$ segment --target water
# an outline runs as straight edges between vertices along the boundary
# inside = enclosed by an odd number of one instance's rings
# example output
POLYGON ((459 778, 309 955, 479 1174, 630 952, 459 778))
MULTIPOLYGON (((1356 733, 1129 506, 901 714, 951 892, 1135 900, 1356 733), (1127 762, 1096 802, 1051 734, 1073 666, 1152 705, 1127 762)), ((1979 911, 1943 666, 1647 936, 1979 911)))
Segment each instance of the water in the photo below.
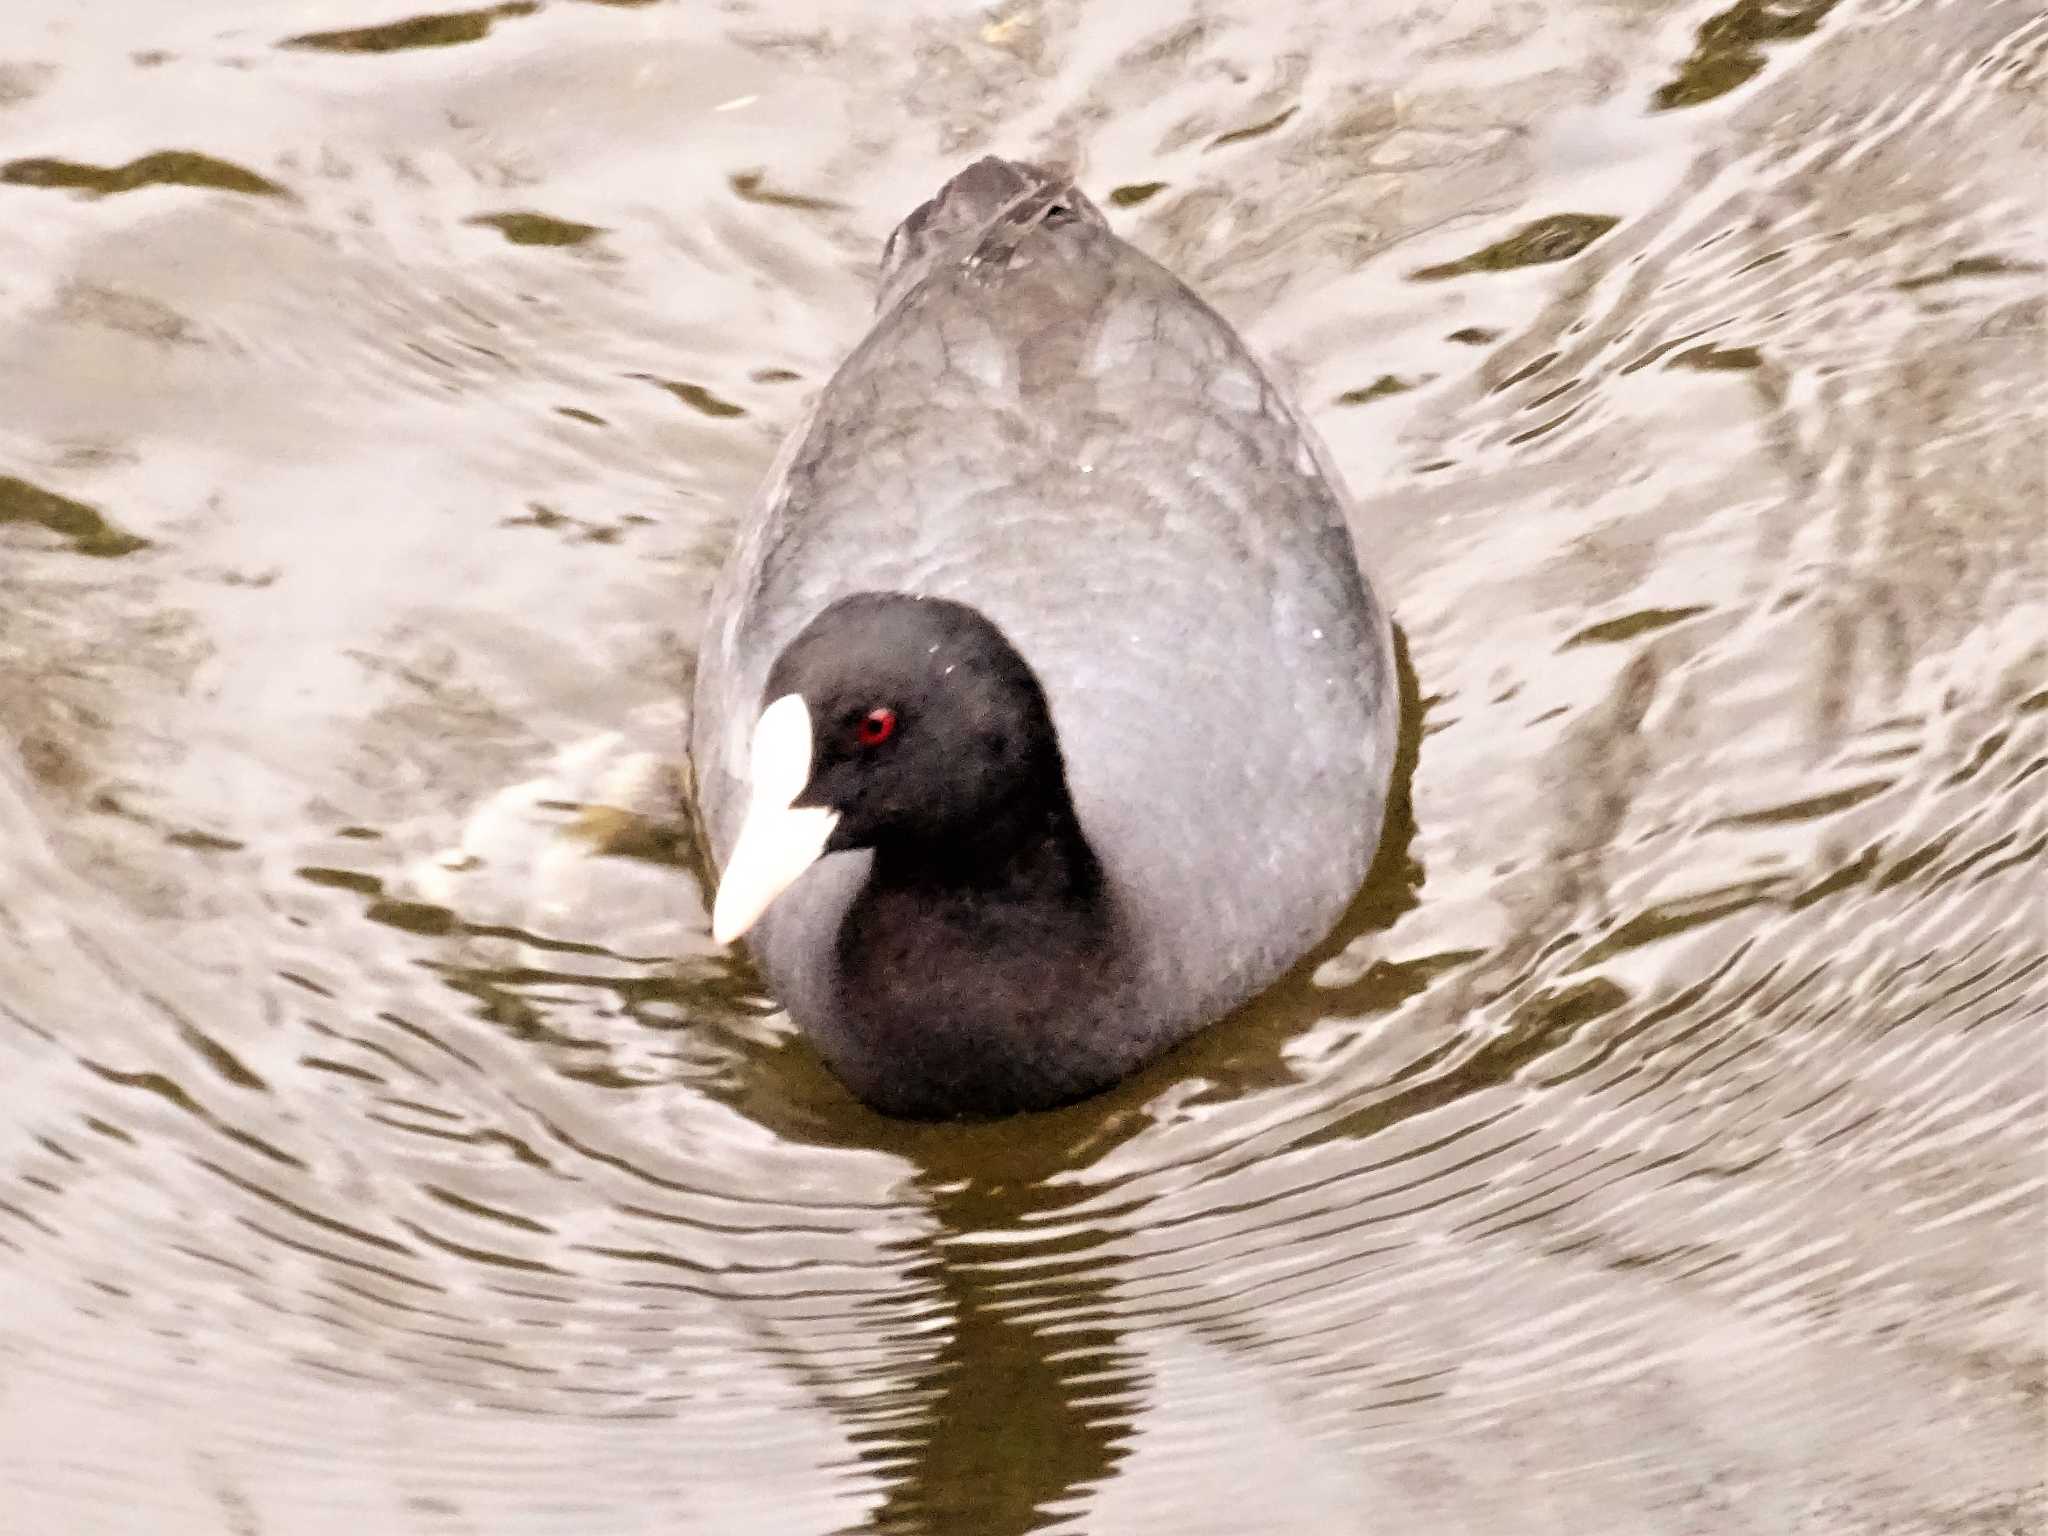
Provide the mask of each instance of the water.
POLYGON ((1606 0, 1146 7, 528 2, 416 20, 356 4, 15 2, 0 34, 0 1532, 1398 1532, 2007 1533, 2043 1529, 2043 911, 2043 18, 2025 0, 1606 0), (1123 231, 1190 277, 1297 385, 1355 490, 1362 540, 1402 623, 1411 682, 1400 801, 1379 870, 1340 934, 1269 999, 1111 1096, 1058 1114, 975 1128, 898 1126, 857 1108, 707 933, 696 872, 676 839, 672 773, 698 607, 748 493, 804 398, 861 331, 880 238, 942 175, 983 150, 1072 158, 1123 231))

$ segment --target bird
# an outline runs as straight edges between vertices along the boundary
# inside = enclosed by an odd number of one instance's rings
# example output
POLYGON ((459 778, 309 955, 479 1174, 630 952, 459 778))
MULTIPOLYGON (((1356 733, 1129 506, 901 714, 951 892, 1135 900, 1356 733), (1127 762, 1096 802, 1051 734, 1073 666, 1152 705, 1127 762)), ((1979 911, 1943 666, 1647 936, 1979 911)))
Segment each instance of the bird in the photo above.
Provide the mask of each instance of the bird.
POLYGON ((697 821, 717 875, 711 926, 717 943, 744 942, 766 987, 852 1094, 886 1115, 925 1120, 1003 1116, 1067 1105, 1123 1080, 1260 993, 1329 933, 1363 883, 1381 835, 1399 706, 1390 622, 1359 559, 1348 500, 1324 443, 1228 323, 1166 269, 1120 237, 1067 173, 991 156, 969 164, 903 220, 883 247, 875 320, 786 439, 711 591, 698 650, 689 742, 697 821))

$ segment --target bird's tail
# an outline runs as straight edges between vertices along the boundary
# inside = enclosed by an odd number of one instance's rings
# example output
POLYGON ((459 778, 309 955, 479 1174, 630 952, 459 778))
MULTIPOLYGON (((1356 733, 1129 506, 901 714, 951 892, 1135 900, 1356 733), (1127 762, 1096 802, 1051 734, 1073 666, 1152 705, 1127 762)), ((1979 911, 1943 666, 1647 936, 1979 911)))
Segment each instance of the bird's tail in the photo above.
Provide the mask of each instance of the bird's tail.
POLYGON ((1040 203, 1059 204, 1094 212, 1064 172, 990 156, 976 161, 947 181, 932 198, 915 208, 892 233, 883 252, 878 309, 886 310, 949 252, 962 249, 962 255, 979 247, 991 231, 1012 220, 1020 211, 1040 212, 1040 203))

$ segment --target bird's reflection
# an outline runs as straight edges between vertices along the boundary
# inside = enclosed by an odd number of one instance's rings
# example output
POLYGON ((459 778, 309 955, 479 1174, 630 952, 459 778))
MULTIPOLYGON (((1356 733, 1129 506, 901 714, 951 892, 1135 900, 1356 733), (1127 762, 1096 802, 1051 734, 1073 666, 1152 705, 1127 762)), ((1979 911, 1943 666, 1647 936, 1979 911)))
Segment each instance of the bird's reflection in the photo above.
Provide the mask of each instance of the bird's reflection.
POLYGON ((932 1198, 936 1229, 909 1264, 910 1275, 946 1302, 947 1334, 893 1401, 916 1403, 916 1411, 861 1434, 863 1459, 887 1490, 865 1529, 891 1536, 933 1536, 968 1531, 994 1536, 1037 1530, 1112 1475, 1132 1432, 1142 1385, 1138 1362, 1112 1318, 1110 1271, 1088 1256, 1096 1235, 1050 1228, 1045 1238, 973 1254, 967 1238, 982 1233, 1015 1233, 1050 1215, 1056 1202, 1037 1184, 989 1185, 939 1152, 919 1177, 932 1198))

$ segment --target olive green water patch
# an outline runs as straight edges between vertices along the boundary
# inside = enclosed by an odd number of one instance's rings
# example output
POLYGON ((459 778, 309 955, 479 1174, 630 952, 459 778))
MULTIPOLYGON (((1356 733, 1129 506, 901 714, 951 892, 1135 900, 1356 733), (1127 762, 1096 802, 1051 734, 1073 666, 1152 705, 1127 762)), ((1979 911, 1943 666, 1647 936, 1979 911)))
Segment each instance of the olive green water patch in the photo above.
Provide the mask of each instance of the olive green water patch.
POLYGON ((1475 273, 1554 263, 1576 256, 1615 227, 1619 220, 1613 216, 1572 213, 1553 215, 1526 225, 1506 238, 1458 260, 1423 268, 1409 274, 1413 281, 1437 281, 1475 273))
POLYGON ((197 829, 185 829, 166 833, 165 842, 170 846, 196 852, 221 853, 242 851, 247 845, 242 841, 197 829))
POLYGON ((1164 181, 1155 181, 1122 185, 1111 190, 1107 195, 1108 201, 1114 206, 1121 208, 1138 206, 1155 196, 1168 185, 1164 181))
POLYGON ((87 191, 98 195, 112 195, 150 186, 186 186, 257 196, 289 197, 286 188, 254 172, 203 153, 181 150, 151 153, 120 166, 108 167, 54 157, 19 158, 0 166, 0 184, 87 191))
POLYGON ((1944 268, 1901 280, 1895 285, 1901 292, 1912 292, 1958 280, 2015 275, 2037 274, 2044 270, 2041 263, 1993 255, 1974 255, 1957 259, 1944 268))
POLYGON ((1263 121, 1219 134, 1209 142, 1208 149, 1216 149, 1262 137, 1276 131, 1287 123, 1298 111, 1298 107, 1290 107, 1263 121))
POLYGON ((1683 934, 1733 914, 1774 900, 1784 887, 1783 877, 1769 876, 1657 904, 1625 919, 1569 966, 1570 973, 1596 967, 1618 954, 1683 934))
POLYGON ((1800 39, 1813 34, 1838 0, 1742 0, 1709 18, 1698 30, 1694 49, 1680 67, 1674 79, 1658 89, 1652 100, 1657 111, 1703 104, 1735 89, 1760 73, 1767 61, 1763 45, 1800 39))
POLYGON ((517 245, 567 247, 580 245, 605 232, 602 227, 525 211, 479 215, 464 221, 471 225, 495 229, 510 243, 517 245))
POLYGON ((471 11, 430 14, 374 26, 309 33, 286 38, 278 46, 292 49, 346 53, 382 53, 421 48, 450 46, 483 40, 499 20, 528 16, 540 9, 537 0, 508 0, 504 4, 471 11))
POLYGON ((1560 645, 1559 650, 1571 649, 1579 646, 1616 643, 1671 626, 1709 611, 1705 605, 1671 608, 1650 608, 1593 624, 1576 631, 1560 645))
POLYGON ((1895 780, 1887 778, 1857 784, 1825 794, 1816 795, 1757 810, 1723 816, 1707 824, 1707 829, 1771 826, 1823 818, 1857 806, 1894 787, 1895 780))
POLYGON ((1747 371, 1762 367, 1762 352, 1754 346, 1720 347, 1709 343, 1690 348, 1671 357, 1665 367, 1711 372, 1720 371, 1747 371))
POLYGON ((384 883, 377 877, 360 872, 317 866, 301 866, 294 871, 295 875, 308 883, 327 888, 346 890, 363 896, 382 897, 384 883))
POLYGON ((744 407, 724 399, 702 385, 686 381, 665 380, 648 375, 634 375, 646 382, 652 383, 694 410, 706 416, 718 419, 738 418, 747 415, 744 407))
POLYGON ((842 210, 846 205, 830 200, 777 190, 768 186, 763 171, 733 173, 727 180, 733 192, 743 200, 758 205, 818 212, 842 210))
POLYGON ((120 529, 92 506, 48 491, 13 476, 0 476, 0 526, 18 522, 39 526, 69 541, 75 553, 98 558, 116 558, 149 547, 151 541, 120 529))
POLYGON ((365 910, 364 916, 369 921, 424 936, 440 936, 454 931, 458 926, 457 915, 447 908, 436 904, 407 900, 381 899, 372 902, 365 910))
POLYGON ((1383 374, 1369 384, 1340 394, 1334 402, 1339 405, 1358 405, 1409 391, 1416 387, 1414 383, 1400 379, 1390 374, 1383 374))

